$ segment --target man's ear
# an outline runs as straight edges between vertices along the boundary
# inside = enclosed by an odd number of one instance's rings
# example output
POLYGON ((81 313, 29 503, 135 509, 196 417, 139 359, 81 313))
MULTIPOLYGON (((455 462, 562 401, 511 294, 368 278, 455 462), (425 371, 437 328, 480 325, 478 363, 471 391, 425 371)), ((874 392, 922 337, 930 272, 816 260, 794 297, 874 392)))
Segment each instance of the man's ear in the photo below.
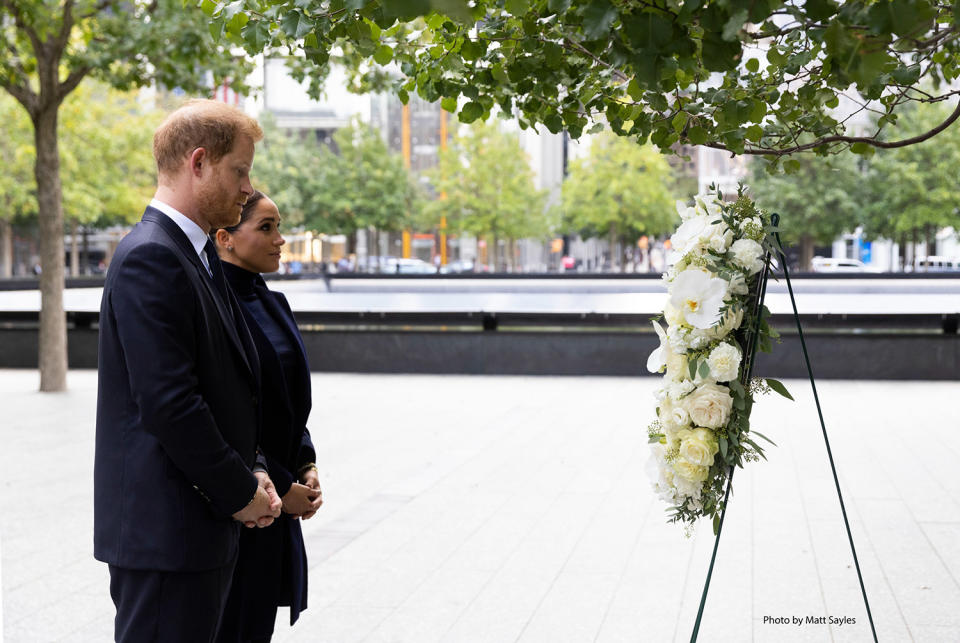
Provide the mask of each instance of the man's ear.
POLYGON ((194 149, 190 156, 190 170, 192 175, 196 176, 200 176, 202 172, 202 168, 208 159, 205 148, 200 147, 195 149, 194 149))
POLYGON ((226 230, 221 228, 216 231, 216 241, 218 246, 226 248, 229 244, 230 240, 230 233, 226 230))

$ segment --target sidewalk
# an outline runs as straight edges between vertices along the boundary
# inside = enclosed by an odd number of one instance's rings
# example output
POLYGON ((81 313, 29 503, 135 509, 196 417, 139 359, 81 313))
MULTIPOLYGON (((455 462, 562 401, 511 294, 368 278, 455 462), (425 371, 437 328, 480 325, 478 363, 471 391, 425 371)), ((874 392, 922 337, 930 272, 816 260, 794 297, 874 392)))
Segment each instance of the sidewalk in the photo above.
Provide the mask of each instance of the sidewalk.
MULTIPOLYGON (((652 496, 646 476, 646 426, 654 413, 654 378, 531 378, 317 374, 311 423, 326 503, 317 517, 304 523, 311 572, 309 608, 291 629, 282 610, 274 640, 317 643, 650 642, 689 640, 714 540, 708 524, 687 540, 679 527, 665 524, 663 506, 652 496)), ((960 441, 955 412, 958 382, 820 382, 818 386, 880 641, 960 641, 960 441)), ((767 396, 755 408, 753 425, 780 445, 767 451, 770 459, 738 472, 701 628, 701 641, 870 641, 868 624, 808 383, 786 382, 798 402, 767 396), (773 624, 773 619, 812 619, 846 618, 846 624, 773 624)), ((92 559, 92 471, 96 373, 71 371, 69 393, 39 395, 35 371, 0 371, 0 469, 4 473, 0 511, 3 631, 6 643, 111 640, 113 615, 105 566, 92 559)))

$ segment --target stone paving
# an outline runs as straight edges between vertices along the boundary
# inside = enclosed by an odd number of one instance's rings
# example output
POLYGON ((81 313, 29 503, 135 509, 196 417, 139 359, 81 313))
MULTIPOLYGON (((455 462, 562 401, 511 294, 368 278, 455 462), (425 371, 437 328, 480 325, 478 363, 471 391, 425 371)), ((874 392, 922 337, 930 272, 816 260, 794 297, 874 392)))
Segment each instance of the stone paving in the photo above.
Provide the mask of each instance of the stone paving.
MULTIPOLYGON (((327 505, 304 526, 310 563, 310 607, 292 629, 282 609, 274 641, 319 643, 650 642, 689 640, 713 544, 709 524, 685 539, 682 529, 665 523, 663 508, 648 489, 644 427, 653 415, 654 378, 537 378, 315 374, 315 408, 311 422, 327 505)), ((820 393, 880 641, 960 641, 960 439, 955 411, 960 382, 819 382, 820 393)), ((702 624, 700 641, 869 641, 870 632, 808 383, 789 381, 797 402, 768 396, 755 407, 753 424, 779 444, 765 461, 738 472, 702 624)), ((96 377, 93 371, 71 371, 68 394, 38 394, 36 371, 0 371, 0 490, 0 534, 3 638, 7 642, 110 641, 113 615, 105 566, 92 559, 92 468, 96 377)))

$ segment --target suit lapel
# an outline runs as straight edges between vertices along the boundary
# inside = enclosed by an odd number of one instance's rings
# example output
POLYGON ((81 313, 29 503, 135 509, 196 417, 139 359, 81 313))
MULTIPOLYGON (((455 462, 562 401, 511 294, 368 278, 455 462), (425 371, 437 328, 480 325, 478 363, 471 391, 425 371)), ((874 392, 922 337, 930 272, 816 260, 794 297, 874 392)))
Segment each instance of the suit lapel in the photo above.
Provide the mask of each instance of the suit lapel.
POLYGON ((163 213, 148 207, 143 216, 143 221, 157 224, 165 231, 180 251, 194 267, 208 295, 214 302, 228 336, 240 355, 252 378, 259 386, 259 366, 256 362, 256 351, 240 310, 231 290, 227 287, 228 301, 224 301, 223 297, 219 295, 216 287, 194 248, 187 237, 177 224, 163 213), (242 340, 241 331, 245 336, 242 340))

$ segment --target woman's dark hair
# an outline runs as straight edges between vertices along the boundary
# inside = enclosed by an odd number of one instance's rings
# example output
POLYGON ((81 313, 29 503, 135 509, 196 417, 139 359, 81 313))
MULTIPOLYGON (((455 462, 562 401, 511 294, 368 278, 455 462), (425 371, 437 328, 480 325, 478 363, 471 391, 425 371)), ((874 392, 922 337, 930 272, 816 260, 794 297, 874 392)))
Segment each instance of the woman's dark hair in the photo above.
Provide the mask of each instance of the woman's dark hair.
MULTIPOLYGON (((255 190, 247 200, 242 208, 240 220, 236 225, 222 228, 230 233, 234 232, 246 221, 251 217, 257 203, 267 196, 259 190, 255 190)), ((210 230, 210 236, 212 240, 216 241, 215 236, 218 228, 210 230)))

